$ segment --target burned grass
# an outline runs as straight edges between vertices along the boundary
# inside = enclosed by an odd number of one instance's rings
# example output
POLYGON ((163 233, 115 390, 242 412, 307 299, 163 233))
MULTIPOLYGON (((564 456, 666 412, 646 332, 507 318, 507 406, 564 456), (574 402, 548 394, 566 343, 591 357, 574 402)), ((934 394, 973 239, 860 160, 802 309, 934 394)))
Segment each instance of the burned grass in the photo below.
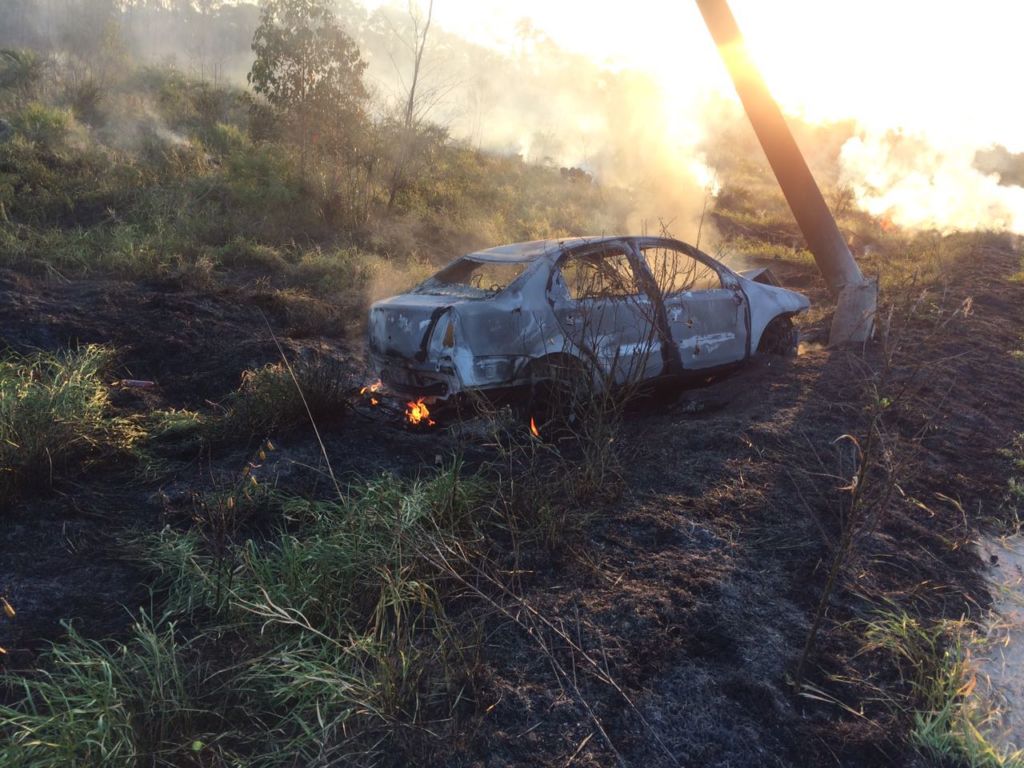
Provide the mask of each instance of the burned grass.
MULTIPOLYGON (((490 431, 410 431, 358 409, 323 430, 325 450, 346 494, 339 499, 313 436, 295 423, 249 421, 257 442, 232 441, 132 490, 100 493, 110 475, 82 485, 76 495, 33 499, 13 511, 15 556, 3 590, 18 609, 17 620, 0 624, 9 669, 60 668, 34 656, 43 639, 60 637, 58 619, 76 617, 81 637, 61 640, 59 652, 86 654, 98 670, 117 663, 133 725, 109 744, 172 763, 299 762, 325 748, 341 762, 452 765, 819 765, 927 765, 951 757, 910 736, 939 711, 892 648, 867 630, 881 607, 910 616, 943 653, 945 622, 978 616, 988 597, 968 542, 975 524, 1009 515, 1013 459, 1005 451, 1024 428, 1016 402, 1022 371, 1013 357, 1024 321, 1010 281, 1020 259, 1010 243, 984 235, 961 239, 943 280, 893 281, 889 347, 902 346, 887 363, 883 344, 855 353, 812 349, 793 359, 758 357, 749 367, 671 401, 639 403, 608 434, 610 482, 572 482, 572 473, 595 459, 521 435, 511 464, 495 452, 490 431), (793 678, 839 542, 854 456, 847 434, 862 444, 880 407, 887 443, 898 456, 898 488, 842 561, 799 689, 793 678), (139 670, 166 670, 185 687, 156 709, 130 692, 147 681, 139 670), (146 638, 156 638, 174 663, 135 665, 146 638), (155 622, 132 610, 141 632, 119 605, 151 605, 141 584, 154 587, 155 622), (427 471, 455 451, 466 457, 461 470, 427 471), (120 513, 126 527, 113 542, 108 529, 120 513), (109 637, 110 643, 90 645, 82 637, 109 637), (151 553, 139 563, 140 538, 151 553)), ((134 396, 123 407, 197 409, 205 421, 224 417, 242 370, 277 364, 270 349, 250 346, 243 364, 227 350, 260 330, 254 307, 182 293, 166 301, 206 307, 222 354, 214 370, 196 380, 192 366, 168 361, 159 392, 134 396)), ((6 688, 8 734, 31 728, 19 682, 6 688)), ((97 335, 120 333, 114 314, 77 310, 97 335)), ((326 349, 357 385, 357 364, 340 343, 326 349)), ((46 698, 45 675, 27 673, 41 710, 63 706, 46 698)), ((25 296, 43 306, 66 289, 31 285, 25 296)), ((112 339, 130 356, 143 345, 127 336, 112 339)), ((192 418, 170 429, 195 434, 192 418)), ((290 356, 306 342, 284 340, 290 356)), ((783 268, 809 280, 795 261, 783 268)), ((10 760, 27 759, 13 741, 10 760)))
MULTIPOLYGON (((1016 255, 1008 245, 954 266, 945 282, 906 294, 926 309, 904 314, 901 349, 882 395, 875 375, 887 365, 876 348, 865 356, 814 351, 790 361, 762 361, 729 379, 686 395, 678 405, 627 420, 620 441, 628 446, 627 495, 612 518, 592 525, 584 552, 553 579, 532 584, 526 598, 585 638, 658 734, 654 739, 628 706, 593 679, 585 691, 607 730, 618 735, 615 747, 627 764, 815 765, 833 761, 847 765, 929 764, 936 759, 966 759, 961 752, 933 753, 906 738, 920 718, 934 722, 933 704, 903 686, 895 658, 864 650, 863 617, 881 606, 909 611, 926 627, 980 615, 987 595, 969 541, 978 522, 1003 515, 1008 462, 998 457, 1021 419, 1014 402, 1020 375, 1005 350, 1014 340, 1024 316, 1004 304, 1016 255), (793 677, 841 530, 845 490, 837 437, 866 435, 872 399, 880 398, 892 450, 899 452, 898 487, 880 514, 858 533, 856 545, 841 568, 803 686, 794 694, 793 677)), ((508 764, 546 764, 534 755, 546 748, 551 765, 570 758, 610 765, 618 758, 586 722, 584 709, 536 683, 544 663, 526 672, 530 637, 513 635, 499 653, 496 698, 520 717, 516 728, 495 717, 466 763, 501 753, 508 764)), ((563 644, 563 665, 572 666, 573 650, 563 644)))

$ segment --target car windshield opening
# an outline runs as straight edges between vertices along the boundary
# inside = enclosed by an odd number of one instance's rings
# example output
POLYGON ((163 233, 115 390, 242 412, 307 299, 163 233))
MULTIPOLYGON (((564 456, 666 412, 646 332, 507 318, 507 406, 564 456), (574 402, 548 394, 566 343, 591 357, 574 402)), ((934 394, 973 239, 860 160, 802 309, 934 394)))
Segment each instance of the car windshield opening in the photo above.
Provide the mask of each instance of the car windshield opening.
POLYGON ((413 292, 423 294, 451 295, 467 298, 487 298, 496 295, 504 290, 526 270, 530 262, 502 262, 480 261, 465 257, 448 266, 417 287, 413 292))

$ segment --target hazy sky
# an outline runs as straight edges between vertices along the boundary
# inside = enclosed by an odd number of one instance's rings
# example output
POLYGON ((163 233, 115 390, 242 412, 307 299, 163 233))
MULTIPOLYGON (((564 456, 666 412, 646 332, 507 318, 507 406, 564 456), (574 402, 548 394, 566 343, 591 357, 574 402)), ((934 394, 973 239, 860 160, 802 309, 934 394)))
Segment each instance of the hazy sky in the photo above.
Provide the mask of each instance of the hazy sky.
MULTIPOLYGON (((785 108, 813 119, 854 117, 872 128, 895 127, 926 131, 939 141, 983 144, 998 141, 1018 151, 1024 150, 1023 109, 1015 80, 1021 71, 1020 54, 1024 32, 1024 3, 1013 0, 856 0, 732 0, 732 9, 769 84, 785 108)), ((669 99, 688 109, 704 92, 732 90, 693 0, 649 0, 569 2, 558 0, 435 0, 434 22, 472 41, 508 51, 521 51, 520 21, 525 18, 561 46, 612 67, 638 68, 654 74, 669 99)), ((366 0, 370 8, 390 2, 404 8, 403 0, 366 0)))
MULTIPOLYGON (((755 62, 785 111, 811 121, 855 118, 858 131, 840 150, 841 179, 852 187, 862 208, 910 227, 1010 229, 1024 235, 1024 187, 1000 185, 998 176, 979 172, 974 166, 975 151, 999 143, 1016 152, 1024 152, 1024 101, 1018 95, 1024 32, 1024 0, 730 0, 755 62)), ((701 141, 714 131, 715 101, 708 97, 736 97, 694 0, 592 0, 585 2, 554 0, 435 0, 434 23, 475 43, 496 48, 527 64, 542 60, 544 35, 562 49, 587 56, 604 67, 644 71, 658 84, 658 93, 645 92, 630 109, 648 110, 650 116, 630 114, 620 122, 657 127, 654 132, 615 136, 616 115, 607 115, 607 136, 592 136, 591 144, 620 152, 623 148, 658 158, 658 166, 674 178, 692 177, 690 187, 702 188, 702 177, 683 161, 700 158, 701 141), (646 150, 653 143, 661 153, 646 150)), ((554 77, 548 111, 565 119, 556 125, 571 140, 579 110, 567 96, 589 92, 554 77)), ((527 149, 539 109, 505 112, 499 125, 505 129, 522 117, 520 146, 527 149)), ((363 0, 370 8, 388 4, 405 11, 406 0, 363 0)), ((674 207, 687 210, 687 199, 674 207)))

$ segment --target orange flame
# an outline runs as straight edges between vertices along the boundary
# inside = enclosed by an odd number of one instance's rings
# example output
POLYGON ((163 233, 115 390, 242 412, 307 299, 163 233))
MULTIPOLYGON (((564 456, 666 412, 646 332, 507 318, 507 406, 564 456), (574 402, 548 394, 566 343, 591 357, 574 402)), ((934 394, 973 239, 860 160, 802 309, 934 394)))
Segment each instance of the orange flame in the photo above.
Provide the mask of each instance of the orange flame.
POLYGON ((369 401, 371 406, 378 406, 380 401, 374 394, 380 392, 383 386, 381 380, 379 379, 374 382, 362 387, 359 392, 360 395, 369 395, 369 401))
POLYGON ((424 424, 427 426, 433 426, 437 423, 430 417, 430 412, 422 397, 414 401, 406 402, 406 412, 405 416, 408 422, 412 425, 417 425, 424 424))
POLYGON ((530 431, 533 436, 539 438, 541 437, 539 430, 536 425, 534 417, 531 416, 530 421, 530 431))

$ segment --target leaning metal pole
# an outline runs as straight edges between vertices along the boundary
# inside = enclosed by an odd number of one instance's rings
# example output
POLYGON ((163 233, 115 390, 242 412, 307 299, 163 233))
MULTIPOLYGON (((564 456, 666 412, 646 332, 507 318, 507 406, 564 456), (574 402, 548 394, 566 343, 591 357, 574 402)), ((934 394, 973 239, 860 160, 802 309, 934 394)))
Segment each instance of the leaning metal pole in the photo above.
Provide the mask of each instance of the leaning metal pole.
POLYGON ((750 56, 744 40, 726 0, 696 0, 701 12, 734 84, 744 108, 810 250, 837 304, 832 324, 829 343, 834 346, 850 342, 864 342, 871 333, 877 304, 878 282, 864 279, 808 167, 778 106, 750 56))

